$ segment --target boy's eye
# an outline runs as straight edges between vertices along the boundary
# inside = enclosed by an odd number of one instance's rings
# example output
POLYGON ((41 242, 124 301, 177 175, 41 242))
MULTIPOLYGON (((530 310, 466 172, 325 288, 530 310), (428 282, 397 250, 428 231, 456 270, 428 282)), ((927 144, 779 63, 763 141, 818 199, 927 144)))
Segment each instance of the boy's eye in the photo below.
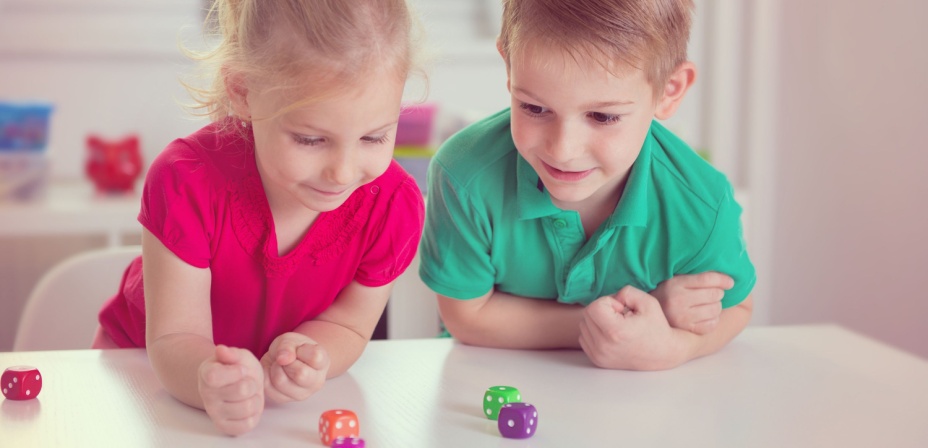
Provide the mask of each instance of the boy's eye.
POLYGON ((620 121, 621 116, 619 115, 608 114, 599 112, 593 112, 588 115, 592 120, 599 124, 611 124, 620 121))
POLYGON ((546 112, 545 108, 540 106, 528 103, 520 103, 520 108, 525 111, 530 115, 536 116, 542 114, 546 112))

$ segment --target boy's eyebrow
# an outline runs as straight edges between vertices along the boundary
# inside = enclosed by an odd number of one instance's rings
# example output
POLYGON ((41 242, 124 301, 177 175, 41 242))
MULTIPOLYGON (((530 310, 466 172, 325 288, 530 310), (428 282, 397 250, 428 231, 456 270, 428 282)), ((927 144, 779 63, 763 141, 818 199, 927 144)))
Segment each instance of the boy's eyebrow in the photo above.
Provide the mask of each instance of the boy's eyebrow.
MULTIPOLYGON (((610 107, 617 106, 625 106, 634 104, 634 101, 597 101, 599 102, 590 103, 582 106, 585 109, 593 109, 610 107)), ((514 91, 523 95, 527 96, 536 101, 544 103, 540 98, 523 88, 515 87, 514 91)))

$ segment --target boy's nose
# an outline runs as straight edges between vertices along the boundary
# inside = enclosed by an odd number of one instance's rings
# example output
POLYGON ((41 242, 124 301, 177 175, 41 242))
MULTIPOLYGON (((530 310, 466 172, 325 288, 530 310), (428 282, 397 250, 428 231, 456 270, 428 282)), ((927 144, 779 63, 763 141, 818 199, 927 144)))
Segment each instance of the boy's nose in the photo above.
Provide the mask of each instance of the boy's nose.
POLYGON ((568 162, 577 156, 583 144, 580 134, 567 123, 562 123, 553 129, 549 137, 547 146, 547 150, 552 162, 568 162))

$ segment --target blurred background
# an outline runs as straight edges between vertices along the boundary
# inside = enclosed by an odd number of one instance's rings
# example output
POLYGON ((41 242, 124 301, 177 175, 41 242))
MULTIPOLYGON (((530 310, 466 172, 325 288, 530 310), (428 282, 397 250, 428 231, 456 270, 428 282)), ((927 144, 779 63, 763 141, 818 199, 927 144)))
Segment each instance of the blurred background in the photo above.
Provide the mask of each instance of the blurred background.
MULTIPOLYGON (((758 269, 753 325, 839 324, 919 356, 928 358, 928 271, 928 154, 920 131, 928 115, 928 52, 923 47, 928 40, 928 2, 914 0, 698 0, 689 54, 701 71, 680 112, 665 123, 731 179, 743 206, 748 249, 758 269)), ((206 124, 181 108, 188 99, 178 80, 194 71, 194 65, 183 56, 178 45, 204 45, 200 32, 206 0, 0 0, 0 127, 0 189, 0 351, 10 350, 24 301, 43 273, 68 256, 97 247, 139 244, 138 191, 147 165, 167 143, 206 124), (100 167, 121 166, 118 176, 100 167)), ((422 176, 432 150, 451 133, 474 120, 508 106, 504 66, 493 45, 499 26, 500 0, 412 0, 421 18, 431 53, 427 84, 415 77, 406 89, 409 102, 425 101, 427 138, 412 139, 397 150, 397 157, 413 174, 422 176)))

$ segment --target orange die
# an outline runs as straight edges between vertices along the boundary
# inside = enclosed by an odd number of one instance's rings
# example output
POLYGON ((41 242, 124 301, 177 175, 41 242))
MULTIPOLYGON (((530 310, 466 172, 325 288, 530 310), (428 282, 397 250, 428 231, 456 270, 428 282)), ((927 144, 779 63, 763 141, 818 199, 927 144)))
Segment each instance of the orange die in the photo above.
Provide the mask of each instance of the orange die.
POLYGON ((328 447, 338 437, 359 437, 359 422, 357 417, 353 411, 339 409, 323 412, 319 420, 319 431, 320 437, 323 443, 328 447))

